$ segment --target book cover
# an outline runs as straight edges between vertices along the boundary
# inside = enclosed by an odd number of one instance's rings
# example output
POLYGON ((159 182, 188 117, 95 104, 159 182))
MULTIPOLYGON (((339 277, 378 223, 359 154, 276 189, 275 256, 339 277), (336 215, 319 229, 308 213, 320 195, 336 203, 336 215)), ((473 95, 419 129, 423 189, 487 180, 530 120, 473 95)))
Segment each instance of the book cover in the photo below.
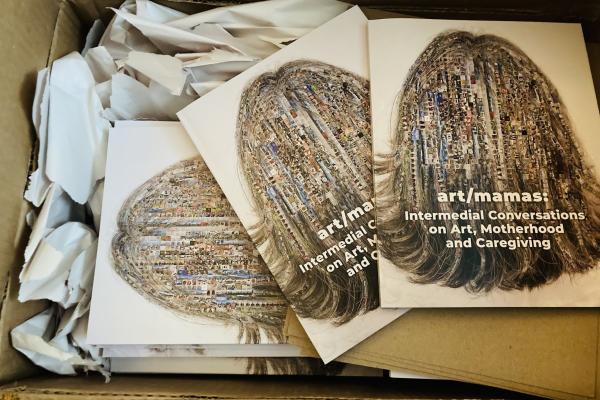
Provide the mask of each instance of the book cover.
POLYGON ((600 150, 600 118, 581 28, 578 24, 475 21, 394 19, 369 22, 369 34, 373 127, 375 187, 382 307, 547 307, 599 306, 600 210, 599 165, 595 159, 600 150))
POLYGON ((246 351, 258 356, 288 356, 296 353, 291 345, 286 345, 282 330, 288 304, 222 192, 185 132, 179 123, 149 122, 118 123, 110 133, 102 215, 88 335, 88 343, 102 345, 221 345, 254 346, 246 351))
POLYGON ((178 116, 257 247, 323 360, 328 362, 360 342, 402 314, 406 310, 384 310, 380 309, 376 259, 376 238, 372 193, 372 152, 369 95, 366 18, 358 8, 354 7, 199 99, 180 112, 178 116))

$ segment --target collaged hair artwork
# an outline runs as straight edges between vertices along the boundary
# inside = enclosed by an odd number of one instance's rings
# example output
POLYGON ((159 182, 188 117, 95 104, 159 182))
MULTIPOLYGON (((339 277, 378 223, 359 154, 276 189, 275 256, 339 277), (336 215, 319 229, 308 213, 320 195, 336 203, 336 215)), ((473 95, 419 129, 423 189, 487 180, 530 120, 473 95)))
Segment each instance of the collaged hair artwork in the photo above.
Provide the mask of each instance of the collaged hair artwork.
POLYGON ((261 342, 261 331, 273 342, 284 343, 282 330, 287 307, 287 302, 217 183, 202 159, 198 157, 178 162, 145 182, 131 194, 122 206, 118 215, 118 231, 112 242, 113 268, 121 278, 146 299, 165 308, 187 320, 210 319, 238 327, 240 343, 256 344, 261 342))
MULTIPOLYGON (((355 262, 335 254, 344 265, 329 273, 321 265, 303 273, 298 266, 344 239, 349 234, 374 217, 372 211, 321 241, 317 232, 340 216, 340 210, 351 210, 372 199, 372 161, 369 86, 368 80, 335 66, 310 60, 299 60, 282 65, 275 71, 262 74, 247 86, 241 96, 236 136, 240 173, 248 183, 250 199, 261 221, 248 231, 255 242, 266 249, 263 256, 296 313, 303 318, 326 319, 336 324, 342 324, 361 314, 378 307, 377 271, 374 259, 370 266, 350 277, 345 270, 355 262)), ((370 248, 365 236, 346 249, 350 251, 358 246, 370 248)))
MULTIPOLYGON (((507 40, 491 35, 475 35, 461 30, 439 34, 422 52, 411 68, 395 102, 390 155, 377 155, 375 172, 377 176, 378 226, 381 253, 397 267, 407 272, 414 283, 433 283, 453 288, 462 287, 472 294, 488 292, 493 289, 512 290, 529 290, 553 282, 564 274, 574 275, 596 267, 600 258, 600 188, 591 168, 584 160, 578 147, 566 108, 553 84, 525 53, 507 40), (514 249, 486 247, 446 247, 446 241, 465 239, 460 233, 451 233, 452 221, 406 221, 404 212, 460 212, 469 208, 475 211, 534 212, 560 211, 585 213, 585 219, 563 219, 565 234, 534 234, 529 236, 551 240, 549 248, 521 247, 514 249), (470 188, 483 192, 547 193, 548 202, 485 202, 470 204, 463 202, 442 203, 437 201, 437 193, 462 191, 467 194, 470 188), (435 224, 446 227, 448 234, 429 234, 427 229, 435 224)), ((513 233, 486 233, 486 239, 512 239, 513 233)), ((479 232, 484 220, 464 221, 479 232)))

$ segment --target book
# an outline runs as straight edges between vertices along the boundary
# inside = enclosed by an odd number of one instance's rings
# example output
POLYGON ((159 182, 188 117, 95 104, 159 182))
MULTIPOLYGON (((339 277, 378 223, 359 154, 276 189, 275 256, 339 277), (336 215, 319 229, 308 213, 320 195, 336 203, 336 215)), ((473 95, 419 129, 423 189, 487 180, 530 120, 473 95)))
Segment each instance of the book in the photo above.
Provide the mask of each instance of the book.
POLYGON ((600 150, 600 118, 581 28, 578 24, 514 22, 389 19, 369 22, 369 34, 376 206, 382 307, 599 307, 600 261, 600 166, 594 157, 600 150), (411 37, 410 41, 390 41, 402 37, 411 37))
POLYGON ((372 161, 366 25, 367 20, 358 7, 354 7, 230 80, 183 109, 178 116, 258 249, 323 360, 329 362, 407 311, 380 309, 376 258, 376 238, 372 197, 372 161))
POLYGON ((244 352, 263 357, 288 356, 298 354, 293 346, 286 344, 282 331, 288 304, 219 187, 180 124, 176 122, 120 122, 110 131, 102 214, 88 334, 88 343, 107 347, 118 346, 204 345, 216 346, 221 350, 232 344, 230 355, 245 345, 244 352))

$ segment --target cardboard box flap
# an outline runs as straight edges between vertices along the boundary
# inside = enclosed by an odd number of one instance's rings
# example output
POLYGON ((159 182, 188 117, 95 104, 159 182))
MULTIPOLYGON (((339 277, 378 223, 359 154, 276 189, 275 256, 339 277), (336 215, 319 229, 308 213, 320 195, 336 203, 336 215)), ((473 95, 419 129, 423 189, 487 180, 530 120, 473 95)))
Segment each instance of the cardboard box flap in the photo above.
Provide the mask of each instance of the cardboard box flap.
POLYGON ((55 60, 73 51, 78 51, 82 48, 84 36, 82 24, 77 15, 72 5, 66 0, 59 1, 59 10, 52 40, 52 44, 48 58, 47 64, 49 65, 55 60))
POLYGON ((0 176, 0 201, 2 205, 0 212, 0 302, 0 352, 2 359, 0 366, 0 382, 22 376, 35 369, 10 346, 9 331, 15 326, 40 310, 44 303, 35 303, 21 304, 16 301, 16 295, 24 245, 26 238, 24 234, 24 215, 28 208, 23 198, 31 155, 32 136, 31 109, 35 87, 37 71, 45 67, 49 57, 55 27, 59 13, 59 3, 54 1, 35 4, 18 0, 6 0, 2 2, 4 19, 0 27, 0 49, 3 59, 0 89, 3 93, 0 106, 0 119, 2 123, 0 130, 0 161, 2 165, 0 176))
MULTIPOLYGON (((413 310, 342 356, 339 360, 383 368, 406 368, 479 383, 497 385, 504 388, 542 395, 550 395, 562 398, 594 398, 596 394, 597 360, 599 313, 592 309, 572 310, 557 310, 547 309, 529 310, 507 309, 491 310, 487 309, 445 310, 413 310)), ((290 318, 287 329, 292 343, 301 344, 296 338, 302 337, 301 326, 290 318)))

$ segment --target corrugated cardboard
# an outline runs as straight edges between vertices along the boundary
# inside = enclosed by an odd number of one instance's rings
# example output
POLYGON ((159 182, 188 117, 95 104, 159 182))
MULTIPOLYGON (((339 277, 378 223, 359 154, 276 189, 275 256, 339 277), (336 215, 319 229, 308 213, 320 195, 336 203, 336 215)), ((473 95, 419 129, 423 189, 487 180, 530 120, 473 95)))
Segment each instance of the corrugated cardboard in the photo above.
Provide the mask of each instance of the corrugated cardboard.
MULTIPOLYGON (((599 398, 595 382, 598 369, 598 315, 591 311, 564 311, 564 315, 554 315, 551 310, 540 313, 515 310, 488 313, 484 310, 470 311, 423 311, 411 313, 346 355, 344 359, 370 365, 380 364, 515 389, 567 399, 599 398), (547 391, 540 388, 549 383, 547 391)), ((0 27, 0 48, 3 60, 0 81, 1 97, 0 158, 3 167, 0 173, 0 298, 0 382, 7 382, 40 372, 10 347, 8 332, 12 328, 44 307, 42 302, 20 304, 15 300, 26 232, 23 222, 27 206, 22 200, 31 153, 32 135, 30 116, 36 72, 52 60, 80 47, 87 28, 94 18, 102 17, 106 22, 111 15, 106 6, 118 6, 122 0, 3 0, 0 4, 4 18, 0 27)), ((107 398, 158 397, 167 399, 187 397, 204 398, 339 398, 410 398, 429 397, 513 398, 517 395, 493 389, 447 382, 410 382, 390 380, 315 378, 249 378, 143 376, 117 377, 108 385, 96 376, 68 378, 42 375, 11 383, 0 391, 0 399, 107 398)), ((559 0, 549 4, 543 0, 495 0, 488 2, 469 0, 361 0, 359 4, 428 17, 599 21, 600 3, 585 0, 559 0)), ((228 1, 169 2, 159 1, 188 11, 205 9, 228 1)), ((594 76, 600 83, 600 44, 589 47, 594 76)), ((302 331, 295 331, 291 322, 289 332, 292 339, 307 346, 302 331)), ((600 41, 600 29, 592 26, 588 36, 600 41)))
POLYGON ((24 234, 24 214, 27 210, 27 206, 22 197, 26 181, 32 146, 32 128, 30 113, 37 71, 46 66, 59 8, 58 2, 48 2, 45 7, 32 8, 29 2, 14 0, 2 1, 3 17, 0 27, 0 53, 2 58, 0 88, 2 94, 0 110, 0 141, 0 161, 2 165, 0 172, 0 264, 0 359, 0 381, 14 379, 32 371, 31 363, 11 348, 9 340, 9 330, 41 309, 43 303, 34 302, 21 305, 16 300, 18 275, 22 261, 24 234))
MULTIPOLYGON (((597 352, 600 338, 598 334, 600 313, 596 310, 564 310, 482 309, 460 310, 423 309, 413 310, 342 356, 338 360, 381 368, 406 369, 472 382, 491 385, 538 395, 564 399, 588 399, 597 397, 596 379, 599 375, 599 361, 597 352)), ((286 330, 292 343, 302 346, 310 354, 311 346, 296 319, 289 315, 286 330)))

